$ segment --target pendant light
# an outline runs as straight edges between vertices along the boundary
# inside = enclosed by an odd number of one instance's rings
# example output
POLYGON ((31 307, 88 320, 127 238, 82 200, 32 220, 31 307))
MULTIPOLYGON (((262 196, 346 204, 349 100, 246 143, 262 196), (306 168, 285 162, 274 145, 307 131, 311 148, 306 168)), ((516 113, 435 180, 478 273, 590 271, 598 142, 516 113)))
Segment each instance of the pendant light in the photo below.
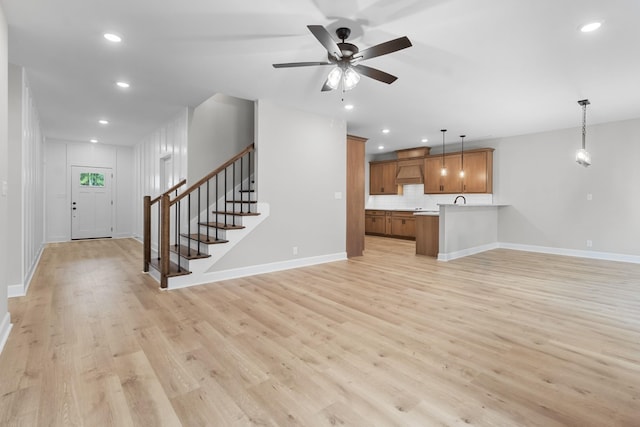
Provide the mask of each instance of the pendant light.
POLYGON ((446 129, 442 129, 441 131, 443 136, 442 149, 442 161, 441 176, 443 176, 443 177, 447 175, 447 170, 445 166, 445 134, 447 130, 446 129))
POLYGON ((465 174, 464 167, 464 137, 465 139, 466 135, 460 135, 462 147, 461 150, 461 169, 459 174, 460 178, 464 178, 465 174))
POLYGON ((582 134, 582 148, 576 152, 576 162, 584 167, 588 167, 591 163, 591 158, 590 154, 586 150, 586 108, 590 103, 588 99, 580 100, 579 99, 578 104, 582 106, 583 111, 582 134))

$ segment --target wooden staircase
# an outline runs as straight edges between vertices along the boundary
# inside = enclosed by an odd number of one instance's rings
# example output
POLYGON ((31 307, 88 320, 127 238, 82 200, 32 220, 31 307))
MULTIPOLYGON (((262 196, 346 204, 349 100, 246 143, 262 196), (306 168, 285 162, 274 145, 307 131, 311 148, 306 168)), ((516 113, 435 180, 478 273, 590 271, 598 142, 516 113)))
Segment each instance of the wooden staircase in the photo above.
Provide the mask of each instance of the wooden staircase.
POLYGON ((185 279, 184 276, 195 274, 204 274, 240 240, 263 220, 252 220, 260 215, 257 208, 261 205, 256 200, 254 168, 255 155, 253 143, 219 167, 182 192, 178 191, 186 184, 184 180, 154 199, 144 196, 144 270, 158 280, 162 288, 172 288, 175 281, 178 286, 187 286, 191 283, 202 283, 199 277, 185 279))

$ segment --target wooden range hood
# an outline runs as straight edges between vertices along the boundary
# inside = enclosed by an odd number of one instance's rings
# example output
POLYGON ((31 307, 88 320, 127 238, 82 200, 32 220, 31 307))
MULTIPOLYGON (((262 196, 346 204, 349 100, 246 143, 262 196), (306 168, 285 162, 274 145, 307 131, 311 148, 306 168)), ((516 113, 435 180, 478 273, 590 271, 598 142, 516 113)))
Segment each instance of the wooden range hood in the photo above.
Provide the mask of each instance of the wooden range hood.
POLYGON ((424 156, 429 155, 430 147, 421 147, 396 151, 398 160, 397 164, 396 185, 415 184, 420 184, 424 183, 424 174, 423 170, 424 166, 424 156))

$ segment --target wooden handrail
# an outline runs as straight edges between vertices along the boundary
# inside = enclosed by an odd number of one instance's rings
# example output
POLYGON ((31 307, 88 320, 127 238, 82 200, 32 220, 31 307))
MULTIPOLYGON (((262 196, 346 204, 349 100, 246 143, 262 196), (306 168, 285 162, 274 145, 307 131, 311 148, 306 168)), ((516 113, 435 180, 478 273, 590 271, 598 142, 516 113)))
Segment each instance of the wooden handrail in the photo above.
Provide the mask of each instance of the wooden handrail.
POLYGON ((158 202, 162 197, 162 196, 167 195, 172 192, 176 190, 183 185, 185 185, 187 181, 188 180, 184 179, 179 182, 167 190, 157 197, 153 199, 150 201, 150 205, 152 205, 158 202))
POLYGON ((246 154, 254 150, 254 144, 252 143, 242 151, 226 162, 221 166, 217 168, 201 179, 192 185, 186 190, 170 202, 171 206, 175 204, 183 198, 194 191, 199 187, 221 172, 228 167, 241 158, 246 154))

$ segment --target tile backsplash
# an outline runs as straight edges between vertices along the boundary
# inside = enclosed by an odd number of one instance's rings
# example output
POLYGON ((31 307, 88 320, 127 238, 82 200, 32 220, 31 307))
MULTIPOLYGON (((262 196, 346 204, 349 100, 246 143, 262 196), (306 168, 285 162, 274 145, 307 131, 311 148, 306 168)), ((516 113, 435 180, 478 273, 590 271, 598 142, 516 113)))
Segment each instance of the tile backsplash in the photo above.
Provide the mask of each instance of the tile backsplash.
MULTIPOLYGON (((423 184, 416 184, 414 185, 403 185, 403 195, 388 195, 368 196, 366 203, 366 209, 378 209, 382 210, 387 209, 402 209, 413 210, 420 207, 424 210, 438 210, 438 204, 453 203, 455 198, 460 194, 427 195, 423 194, 424 190, 423 184)), ((493 203, 493 194, 462 194, 466 199, 467 204, 489 204, 493 203)))

